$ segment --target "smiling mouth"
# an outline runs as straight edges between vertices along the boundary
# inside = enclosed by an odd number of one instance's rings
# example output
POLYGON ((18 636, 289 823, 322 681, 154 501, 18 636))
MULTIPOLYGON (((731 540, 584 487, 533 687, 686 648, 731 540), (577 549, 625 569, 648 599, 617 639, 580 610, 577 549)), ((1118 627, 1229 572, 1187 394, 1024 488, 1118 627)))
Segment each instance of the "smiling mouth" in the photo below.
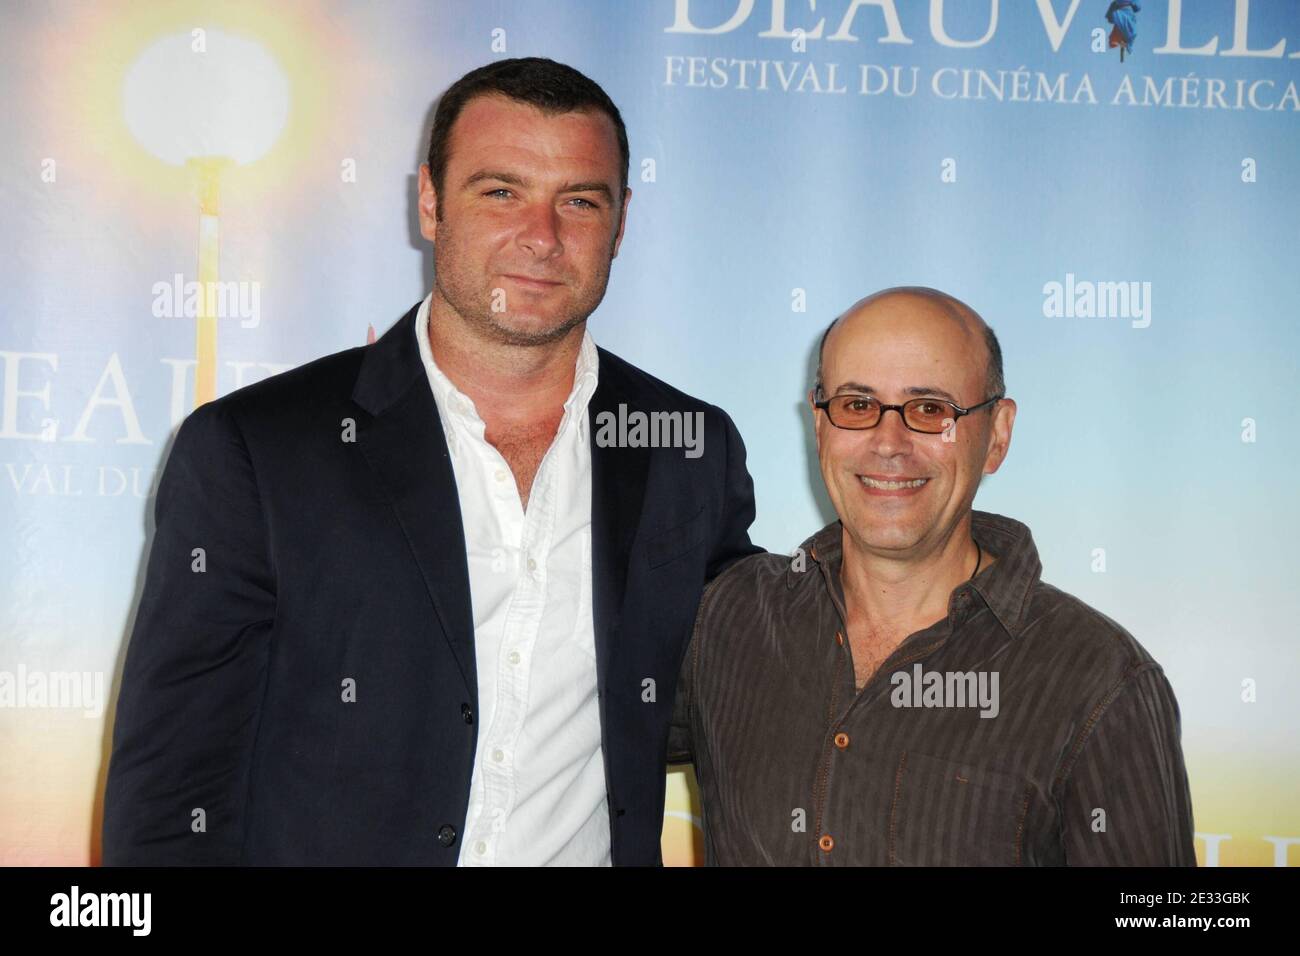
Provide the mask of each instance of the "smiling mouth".
POLYGON ((866 475, 857 475, 864 486, 870 489, 885 491, 901 491, 919 489, 929 482, 929 478, 890 480, 877 479, 866 475))

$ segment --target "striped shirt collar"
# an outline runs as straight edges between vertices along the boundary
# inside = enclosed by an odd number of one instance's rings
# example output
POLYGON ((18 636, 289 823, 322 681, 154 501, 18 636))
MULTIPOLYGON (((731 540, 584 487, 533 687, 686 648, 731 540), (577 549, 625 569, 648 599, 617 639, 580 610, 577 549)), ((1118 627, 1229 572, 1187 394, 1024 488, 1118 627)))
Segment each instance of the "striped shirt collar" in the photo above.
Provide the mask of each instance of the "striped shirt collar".
MULTIPOLYGON (((961 604, 971 591, 979 597, 1011 636, 1016 636, 1028 625, 1027 614, 1034 587, 1041 580, 1042 565, 1029 528, 1021 522, 995 513, 972 510, 972 537, 984 550, 997 558, 997 562, 982 570, 974 579, 955 588, 950 599, 950 609, 961 604)), ((826 567, 839 592, 835 597, 842 602, 843 594, 840 585, 840 572, 843 556, 842 522, 837 519, 807 539, 800 547, 811 559, 826 567)), ((792 569, 786 583, 792 587, 799 575, 792 569)))

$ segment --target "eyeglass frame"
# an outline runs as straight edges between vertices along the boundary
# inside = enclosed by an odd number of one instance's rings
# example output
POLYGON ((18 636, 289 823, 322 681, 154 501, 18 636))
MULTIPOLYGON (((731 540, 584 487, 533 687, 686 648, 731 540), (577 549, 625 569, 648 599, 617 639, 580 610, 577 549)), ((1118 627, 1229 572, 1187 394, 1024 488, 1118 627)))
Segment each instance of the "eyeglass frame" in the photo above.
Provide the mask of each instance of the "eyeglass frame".
POLYGON ((964 408, 951 401, 935 397, 920 396, 910 399, 901 405, 884 403, 872 396, 859 393, 843 393, 831 396, 819 402, 815 398, 816 393, 824 390, 819 386, 808 394, 813 407, 822 410, 832 426, 844 430, 870 430, 880 425, 886 412, 892 410, 896 411, 905 427, 919 434, 943 434, 948 428, 942 428, 937 432, 929 432, 914 428, 907 422, 903 409, 906 405, 913 402, 927 400, 947 405, 954 410, 953 422, 960 418, 1004 399, 1006 395, 996 395, 972 406, 964 408), (831 401, 844 395, 857 396, 875 401, 880 407, 879 417, 873 425, 854 428, 837 424, 829 413, 829 406, 831 401))

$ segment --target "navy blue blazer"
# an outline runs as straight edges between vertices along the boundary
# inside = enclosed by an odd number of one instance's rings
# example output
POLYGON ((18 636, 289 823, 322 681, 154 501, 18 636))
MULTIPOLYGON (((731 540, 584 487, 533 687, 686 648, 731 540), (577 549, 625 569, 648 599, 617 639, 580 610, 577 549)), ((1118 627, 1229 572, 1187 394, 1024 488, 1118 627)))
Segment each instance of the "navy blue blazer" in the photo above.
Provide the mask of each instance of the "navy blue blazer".
MULTIPOLYGON (((374 344, 342 351, 248 386, 200 407, 183 420, 164 468, 155 502, 156 530, 120 689, 104 803, 103 862, 107 865, 455 865, 464 828, 478 725, 477 679, 468 573, 459 501, 445 438, 415 340, 415 307, 374 344), (350 679, 356 701, 343 700, 350 679)), ((678 391, 602 349, 597 388, 588 407, 593 437, 601 411, 703 412, 704 454, 692 460, 679 448, 592 447, 593 604, 601 727, 614 864, 659 865, 668 733, 679 671, 704 584, 731 562, 756 551, 747 534, 755 508, 742 440, 725 412, 678 391)))

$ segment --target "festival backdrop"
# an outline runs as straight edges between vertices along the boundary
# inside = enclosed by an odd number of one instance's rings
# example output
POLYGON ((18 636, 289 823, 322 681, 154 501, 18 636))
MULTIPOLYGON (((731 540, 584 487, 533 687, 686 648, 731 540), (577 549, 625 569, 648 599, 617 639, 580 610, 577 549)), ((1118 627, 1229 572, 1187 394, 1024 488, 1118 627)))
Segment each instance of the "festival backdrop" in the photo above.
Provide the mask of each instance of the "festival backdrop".
MULTIPOLYGON (((731 413, 746 442, 759 505, 754 540, 786 554, 833 516, 819 483, 804 400, 823 326, 863 294, 900 283, 937 286, 971 303, 999 332, 1018 415, 1009 461, 982 487, 975 506, 1026 521, 1041 551, 1045 578, 1123 623, 1164 667, 1178 696, 1202 865, 1300 865, 1300 749, 1297 428, 1300 178, 1300 4, 1287 0, 701 0, 32 2, 0 7, 0 527, 0 864, 95 864, 119 670, 143 581, 156 481, 177 423, 198 403, 382 333, 431 288, 432 256, 414 224, 414 187, 436 96, 461 73, 499 57, 542 54, 574 65, 601 83, 623 111, 631 142, 633 203, 607 295, 588 326, 600 344, 731 413), (214 280, 223 295, 211 310, 192 291, 214 280)), ((689 772, 670 774, 663 847, 670 865, 698 858, 698 813, 689 772)))

